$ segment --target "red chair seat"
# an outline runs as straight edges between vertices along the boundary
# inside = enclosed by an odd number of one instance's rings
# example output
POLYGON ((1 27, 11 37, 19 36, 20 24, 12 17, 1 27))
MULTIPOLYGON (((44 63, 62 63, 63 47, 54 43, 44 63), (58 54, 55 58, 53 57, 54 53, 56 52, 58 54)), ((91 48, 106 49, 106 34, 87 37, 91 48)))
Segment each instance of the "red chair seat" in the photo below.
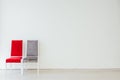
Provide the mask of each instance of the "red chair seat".
POLYGON ((22 58, 23 57, 18 56, 20 57, 11 57, 6 59, 6 63, 20 63, 22 58))

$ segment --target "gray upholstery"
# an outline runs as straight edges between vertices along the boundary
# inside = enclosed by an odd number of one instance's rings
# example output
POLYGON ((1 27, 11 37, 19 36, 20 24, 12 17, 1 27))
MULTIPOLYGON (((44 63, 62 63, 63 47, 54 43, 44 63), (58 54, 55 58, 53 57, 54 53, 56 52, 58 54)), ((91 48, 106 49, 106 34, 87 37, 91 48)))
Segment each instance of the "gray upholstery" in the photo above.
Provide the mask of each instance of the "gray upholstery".
POLYGON ((29 62, 29 61, 33 62, 37 62, 38 58, 38 40, 27 40, 27 54, 26 58, 23 59, 23 62, 29 62))
POLYGON ((23 62, 37 62, 38 59, 36 58, 37 59, 32 59, 28 57, 27 57, 23 59, 23 62))
POLYGON ((27 56, 38 56, 38 40, 28 40, 27 43, 27 56))

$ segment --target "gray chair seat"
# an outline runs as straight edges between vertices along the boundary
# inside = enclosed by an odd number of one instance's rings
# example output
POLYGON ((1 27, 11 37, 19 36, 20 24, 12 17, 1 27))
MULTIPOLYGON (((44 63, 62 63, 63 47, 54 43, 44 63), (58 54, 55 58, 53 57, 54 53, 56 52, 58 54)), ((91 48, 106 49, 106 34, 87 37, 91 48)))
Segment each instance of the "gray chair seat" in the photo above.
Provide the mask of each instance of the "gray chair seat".
POLYGON ((37 60, 38 58, 34 56, 35 57, 31 56, 32 57, 28 56, 24 58, 23 61, 24 62, 37 62, 37 60))

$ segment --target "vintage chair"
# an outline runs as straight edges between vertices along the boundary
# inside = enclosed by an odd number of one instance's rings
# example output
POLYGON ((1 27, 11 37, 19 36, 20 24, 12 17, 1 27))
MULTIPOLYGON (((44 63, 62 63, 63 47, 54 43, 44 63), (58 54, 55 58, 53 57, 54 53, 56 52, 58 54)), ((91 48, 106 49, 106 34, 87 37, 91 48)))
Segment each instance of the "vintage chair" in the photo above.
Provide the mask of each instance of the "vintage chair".
POLYGON ((39 74, 39 63, 38 56, 39 50, 38 46, 39 48, 38 44, 38 40, 27 40, 27 49, 26 54, 27 52, 25 59, 24 57, 22 62, 23 64, 22 74, 23 73, 24 67, 24 63, 37 63, 37 71, 39 74))
POLYGON ((23 50, 23 41, 21 40, 12 40, 11 47, 11 57, 6 59, 6 70, 7 68, 7 63, 21 63, 23 50))

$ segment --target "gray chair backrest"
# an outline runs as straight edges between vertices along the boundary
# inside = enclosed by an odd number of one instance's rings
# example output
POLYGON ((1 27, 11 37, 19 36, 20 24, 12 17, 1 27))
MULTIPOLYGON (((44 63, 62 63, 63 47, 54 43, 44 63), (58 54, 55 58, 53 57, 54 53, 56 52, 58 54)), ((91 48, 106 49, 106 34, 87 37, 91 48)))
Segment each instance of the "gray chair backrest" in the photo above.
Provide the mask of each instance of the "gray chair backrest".
POLYGON ((38 40, 27 40, 27 56, 36 56, 37 58, 38 54, 38 40))

